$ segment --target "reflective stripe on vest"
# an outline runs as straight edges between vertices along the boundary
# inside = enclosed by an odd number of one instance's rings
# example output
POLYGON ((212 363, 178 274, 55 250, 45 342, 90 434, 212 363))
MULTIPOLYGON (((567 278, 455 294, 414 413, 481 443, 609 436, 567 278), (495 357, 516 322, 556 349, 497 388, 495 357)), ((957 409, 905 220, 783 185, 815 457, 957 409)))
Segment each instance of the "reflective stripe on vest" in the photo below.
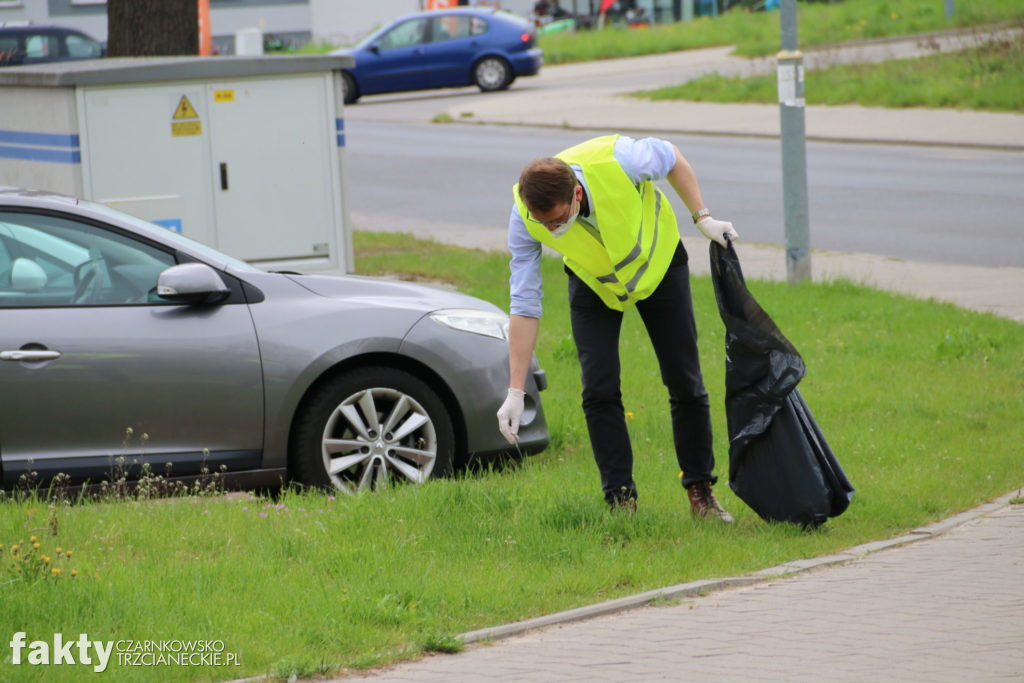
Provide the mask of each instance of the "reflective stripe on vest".
POLYGON ((528 231, 535 239, 561 253, 567 266, 583 280, 610 308, 621 310, 650 295, 661 281, 678 244, 679 236, 674 214, 670 204, 663 200, 663 193, 649 181, 634 185, 614 157, 614 143, 617 136, 606 136, 586 141, 555 156, 582 169, 588 188, 592 213, 597 219, 598 231, 578 219, 561 237, 554 237, 548 229, 529 218, 527 210, 518 192, 518 185, 513 188, 514 199, 528 231))

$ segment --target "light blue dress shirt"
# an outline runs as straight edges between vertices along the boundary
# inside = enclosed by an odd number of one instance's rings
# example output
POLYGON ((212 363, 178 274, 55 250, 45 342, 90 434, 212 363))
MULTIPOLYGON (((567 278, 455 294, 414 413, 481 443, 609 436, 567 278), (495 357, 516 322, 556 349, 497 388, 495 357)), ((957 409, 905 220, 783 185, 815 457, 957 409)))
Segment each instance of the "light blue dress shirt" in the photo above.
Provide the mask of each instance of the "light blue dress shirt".
MULTIPOLYGON (((542 311, 541 243, 529 234, 516 205, 513 203, 508 229, 508 246, 512 257, 510 263, 510 314, 522 316, 540 318, 542 311)), ((675 152, 672 144, 662 139, 648 137, 638 140, 621 135, 615 142, 614 155, 626 174, 635 184, 665 178, 675 163, 675 152)), ((598 221, 582 171, 578 166, 572 167, 587 196, 591 214, 587 217, 581 216, 577 219, 597 227, 598 221)))

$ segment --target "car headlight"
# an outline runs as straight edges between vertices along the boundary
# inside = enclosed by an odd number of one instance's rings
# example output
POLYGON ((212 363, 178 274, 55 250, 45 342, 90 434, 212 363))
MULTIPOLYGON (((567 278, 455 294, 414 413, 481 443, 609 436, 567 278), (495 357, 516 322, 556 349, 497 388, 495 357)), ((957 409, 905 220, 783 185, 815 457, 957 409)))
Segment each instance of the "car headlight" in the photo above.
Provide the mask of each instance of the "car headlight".
POLYGON ((492 337, 503 340, 507 340, 509 319, 507 315, 503 313, 489 311, 468 309, 447 309, 431 312, 430 317, 437 322, 457 330, 492 337))

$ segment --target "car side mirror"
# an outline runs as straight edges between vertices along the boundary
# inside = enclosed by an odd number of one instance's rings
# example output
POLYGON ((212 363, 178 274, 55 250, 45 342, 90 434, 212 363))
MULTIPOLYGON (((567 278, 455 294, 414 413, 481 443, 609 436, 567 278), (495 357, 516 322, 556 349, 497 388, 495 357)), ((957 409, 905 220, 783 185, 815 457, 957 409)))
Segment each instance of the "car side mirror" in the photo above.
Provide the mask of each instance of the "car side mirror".
POLYGON ((11 273, 12 288, 17 291, 32 292, 38 292, 46 286, 48 279, 47 274, 39 264, 27 258, 19 257, 13 263, 11 273))
POLYGON ((369 45, 368 48, 369 51, 374 53, 377 54, 380 52, 380 45, 378 42, 374 42, 369 45))
POLYGON ((157 284, 157 295, 166 300, 184 304, 213 304, 224 300, 230 294, 230 290, 212 267, 201 263, 185 263, 168 268, 159 274, 157 284))

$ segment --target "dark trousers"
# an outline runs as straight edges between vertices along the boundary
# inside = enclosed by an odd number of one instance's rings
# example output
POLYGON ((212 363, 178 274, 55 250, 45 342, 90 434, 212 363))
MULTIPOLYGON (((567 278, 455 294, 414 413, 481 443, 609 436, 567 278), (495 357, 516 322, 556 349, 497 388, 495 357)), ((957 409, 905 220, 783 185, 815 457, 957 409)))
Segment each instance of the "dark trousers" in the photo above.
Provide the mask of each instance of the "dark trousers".
MULTIPOLYGON (((662 380, 668 391, 675 450, 684 486, 703 481, 715 482, 709 403, 700 368, 686 251, 680 243, 665 276, 652 295, 636 304, 658 359, 662 380)), ((567 268, 572 331, 582 371, 582 403, 594 455, 601 477, 601 484, 607 501, 637 496, 637 488, 632 476, 633 454, 626 424, 620 388, 619 339, 623 313, 608 308, 595 293, 567 268)))

